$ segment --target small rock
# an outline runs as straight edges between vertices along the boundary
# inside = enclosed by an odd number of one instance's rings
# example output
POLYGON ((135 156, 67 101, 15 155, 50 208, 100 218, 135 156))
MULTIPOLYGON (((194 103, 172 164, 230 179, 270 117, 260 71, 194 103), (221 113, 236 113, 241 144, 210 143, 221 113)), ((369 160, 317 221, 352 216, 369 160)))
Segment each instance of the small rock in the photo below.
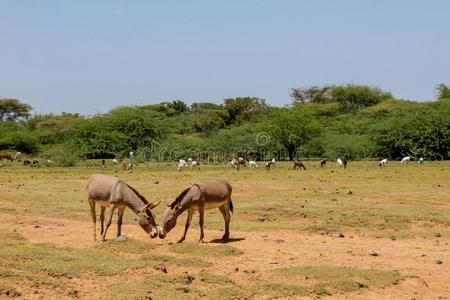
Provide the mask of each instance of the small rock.
POLYGON ((380 256, 379 255, 377 252, 373 251, 368 255, 376 257, 376 256, 380 256))
POLYGON ((127 240, 129 238, 125 235, 122 235, 118 237, 114 240, 117 241, 122 242, 127 240))
POLYGON ((441 233, 437 232, 433 235, 436 237, 441 237, 442 236, 441 233))
POLYGON ((239 271, 239 268, 237 267, 235 267, 234 271, 237 272, 239 271))
POLYGON ((155 181, 154 184, 159 184, 159 181, 155 181))
POLYGON ((42 226, 36 225, 35 224, 34 228, 40 228, 42 226))
POLYGON ((189 275, 187 275, 184 277, 186 281, 187 284, 191 284, 195 278, 192 276, 188 274, 189 275))
POLYGON ((438 264, 443 264, 443 261, 441 260, 436 260, 435 263, 438 264))
POLYGON ((353 193, 350 189, 347 193, 349 195, 353 195, 353 193))
POLYGON ((339 237, 342 238, 346 237, 345 236, 343 233, 339 233, 339 237))
POLYGON ((167 268, 164 264, 159 265, 155 266, 156 271, 157 270, 161 270, 160 271, 166 274, 168 273, 167 268))

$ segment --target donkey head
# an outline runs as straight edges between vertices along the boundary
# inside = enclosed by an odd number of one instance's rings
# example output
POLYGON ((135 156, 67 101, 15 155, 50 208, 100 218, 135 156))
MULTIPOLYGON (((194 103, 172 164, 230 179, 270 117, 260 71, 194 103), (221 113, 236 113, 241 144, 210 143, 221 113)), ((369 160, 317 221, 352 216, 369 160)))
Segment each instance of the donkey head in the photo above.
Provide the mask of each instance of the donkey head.
POLYGON ((155 218, 151 210, 159 205, 161 201, 157 202, 159 203, 154 204, 150 203, 145 205, 145 206, 140 209, 140 215, 139 224, 143 229, 146 233, 150 234, 150 238, 155 238, 158 234, 158 227, 155 221, 155 218))
POLYGON ((177 203, 173 205, 173 208, 170 204, 168 206, 164 212, 163 217, 163 223, 160 229, 159 236, 162 239, 164 239, 168 232, 172 230, 175 226, 177 221, 178 214, 177 213, 181 208, 181 204, 177 203))

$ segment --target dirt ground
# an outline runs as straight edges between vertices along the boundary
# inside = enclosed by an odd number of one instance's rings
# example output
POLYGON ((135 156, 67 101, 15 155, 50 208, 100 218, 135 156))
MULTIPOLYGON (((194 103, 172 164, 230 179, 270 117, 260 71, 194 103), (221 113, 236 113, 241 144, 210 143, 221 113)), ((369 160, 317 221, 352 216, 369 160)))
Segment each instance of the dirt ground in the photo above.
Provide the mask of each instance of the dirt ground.
MULTIPOLYGON (((364 290, 363 292, 326 296, 321 298, 328 299, 450 299, 450 253, 449 238, 419 238, 404 240, 378 239, 361 236, 337 236, 307 235, 289 232, 267 232, 258 234, 233 231, 231 245, 243 251, 243 255, 215 261, 211 271, 225 273, 236 282, 243 284, 257 280, 261 273, 272 268, 297 264, 351 266, 397 270, 406 277, 397 285, 383 289, 364 290), (443 264, 436 264, 439 259, 443 264)), ((34 243, 48 243, 66 247, 90 247, 93 242, 85 237, 91 236, 91 223, 62 219, 39 217, 23 214, 9 214, 1 213, 0 218, 0 228, 16 231, 34 243)), ((179 225, 164 241, 156 239, 149 242, 157 245, 155 253, 166 253, 168 246, 175 242, 182 232, 179 225)), ((103 285, 86 278, 86 280, 78 279, 79 294, 89 297, 92 287, 103 285)), ((142 235, 141 230, 133 225, 125 225, 123 230, 130 237, 148 242, 148 238, 142 235)), ((208 230, 206 238, 207 243, 221 236, 221 232, 208 230)), ((194 242, 200 233, 195 227, 189 231, 188 240, 194 242)), ((303 297, 306 298, 316 298, 319 296, 303 297)))

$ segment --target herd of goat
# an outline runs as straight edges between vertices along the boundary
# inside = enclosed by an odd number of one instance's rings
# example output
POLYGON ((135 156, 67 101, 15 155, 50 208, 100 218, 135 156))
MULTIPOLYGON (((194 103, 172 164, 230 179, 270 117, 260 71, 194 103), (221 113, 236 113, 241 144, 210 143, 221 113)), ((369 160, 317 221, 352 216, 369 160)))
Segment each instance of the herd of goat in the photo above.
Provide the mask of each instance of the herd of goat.
MULTIPOLYGON (((25 165, 35 165, 40 163, 40 161, 36 159, 27 159, 21 152, 17 152, 14 156, 8 153, 0 153, 0 160, 6 160, 19 162, 25 165)), ((258 164, 256 160, 250 160, 248 161, 241 157, 233 158, 229 163, 232 168, 239 170, 248 166, 250 168, 257 168, 258 164)), ((182 171, 189 167, 193 170, 200 170, 200 161, 189 158, 188 160, 180 159, 178 163, 177 170, 182 171)), ((132 160, 135 158, 135 154, 132 150, 129 154, 129 160, 127 157, 121 161, 122 170, 132 172, 133 168, 132 160)), ((305 164, 301 161, 294 158, 292 170, 306 170, 305 164)), ((348 160, 338 158, 336 161, 338 167, 347 168, 348 160)), ((274 157, 273 159, 265 163, 264 164, 266 170, 269 170, 275 166, 276 161, 274 157)), ((386 158, 379 161, 379 167, 386 167, 388 163, 388 159, 386 158)), ((412 158, 411 156, 406 156, 401 160, 401 164, 408 164, 412 158)), ((327 163, 327 159, 320 159, 320 167, 324 167, 327 163)), ((112 159, 112 165, 119 165, 119 161, 116 159, 112 159)), ((417 164, 423 164, 424 160, 422 157, 417 160, 417 164)), ((47 158, 46 163, 50 165, 54 162, 47 158)), ((101 159, 104 166, 106 163, 105 159, 101 159)))

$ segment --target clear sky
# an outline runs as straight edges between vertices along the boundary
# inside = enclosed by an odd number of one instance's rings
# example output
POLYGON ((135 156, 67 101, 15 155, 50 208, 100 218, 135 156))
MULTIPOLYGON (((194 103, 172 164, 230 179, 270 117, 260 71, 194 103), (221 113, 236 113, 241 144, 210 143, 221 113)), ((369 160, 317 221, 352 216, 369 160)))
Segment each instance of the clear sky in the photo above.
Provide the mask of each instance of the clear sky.
POLYGON ((435 84, 442 82, 450 84, 450 1, 444 0, 256 0, 128 1, 0 0, 0 97, 14 97, 32 105, 36 112, 78 112, 85 114, 105 112, 118 105, 144 104, 177 99, 190 103, 198 101, 221 102, 225 97, 254 96, 264 98, 272 105, 282 106, 291 102, 289 95, 291 87, 329 84, 358 83, 378 86, 390 91, 397 97, 419 100, 433 100, 435 84))

